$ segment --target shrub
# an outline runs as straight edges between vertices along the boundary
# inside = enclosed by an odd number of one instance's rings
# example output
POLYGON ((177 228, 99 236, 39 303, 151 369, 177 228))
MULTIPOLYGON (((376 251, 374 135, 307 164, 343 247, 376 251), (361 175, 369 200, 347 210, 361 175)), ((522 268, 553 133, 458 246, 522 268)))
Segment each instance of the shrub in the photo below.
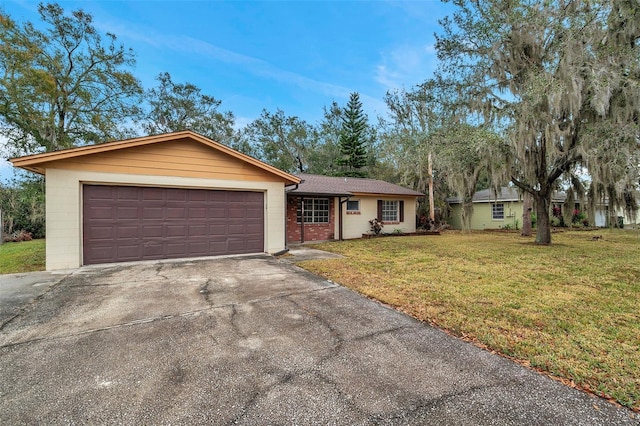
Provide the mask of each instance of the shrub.
POLYGON ((45 204, 44 181, 43 177, 22 177, 22 180, 14 179, 11 183, 0 185, 0 209, 2 210, 3 228, 4 234, 12 237, 23 231, 30 233, 33 237, 38 239, 45 237, 45 204))
POLYGON ((376 235, 380 234, 384 225, 382 221, 381 221, 376 218, 373 219, 369 221, 371 227, 370 231, 374 233, 376 235))
POLYGON ((4 241, 7 242, 14 242, 31 241, 33 238, 31 233, 27 231, 23 230, 20 230, 4 237, 4 241))

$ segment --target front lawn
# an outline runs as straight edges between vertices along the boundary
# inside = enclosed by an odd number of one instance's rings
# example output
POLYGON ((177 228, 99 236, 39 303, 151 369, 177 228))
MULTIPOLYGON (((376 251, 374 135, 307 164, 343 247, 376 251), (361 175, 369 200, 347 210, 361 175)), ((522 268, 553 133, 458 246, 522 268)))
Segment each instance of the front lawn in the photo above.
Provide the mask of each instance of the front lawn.
POLYGON ((45 270, 45 239, 19 242, 6 242, 0 245, 0 274, 18 273, 36 271, 41 271, 45 270))
POLYGON ((533 238, 524 238, 515 233, 476 232, 472 233, 447 232, 438 236, 392 237, 321 244, 317 248, 345 255, 342 259, 317 260, 300 263, 303 267, 471 341, 561 379, 566 383, 588 390, 640 411, 640 236, 636 230, 554 233, 552 246, 533 245, 533 238))

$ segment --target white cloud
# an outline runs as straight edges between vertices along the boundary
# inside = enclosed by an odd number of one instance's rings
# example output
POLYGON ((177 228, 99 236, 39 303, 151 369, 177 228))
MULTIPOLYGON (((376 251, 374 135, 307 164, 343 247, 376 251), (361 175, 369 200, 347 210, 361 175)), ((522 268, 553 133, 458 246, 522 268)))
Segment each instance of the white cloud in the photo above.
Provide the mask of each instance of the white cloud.
MULTIPOLYGON (((343 101, 348 99, 350 94, 354 90, 343 86, 310 78, 303 75, 280 68, 265 60, 229 50, 213 44, 204 40, 182 35, 161 34, 149 29, 141 29, 132 25, 101 25, 102 31, 110 31, 130 39, 146 43, 156 48, 169 50, 181 53, 190 52, 202 58, 239 66, 252 75, 265 78, 300 89, 330 97, 343 101)), ((386 110, 386 104, 380 99, 360 93, 361 100, 366 104, 371 116, 386 110)), ((240 127, 241 118, 236 117, 236 128, 240 127)))
POLYGON ((104 31, 109 31, 133 40, 140 41, 154 47, 182 53, 191 52, 203 58, 207 58, 229 64, 238 65, 246 69, 246 71, 257 76, 265 77, 280 82, 293 84, 301 89, 320 93, 324 95, 348 98, 350 89, 337 85, 312 79, 296 73, 282 69, 264 60, 226 49, 201 39, 181 35, 161 34, 149 29, 141 30, 132 25, 112 24, 103 24, 99 27, 104 31))
POLYGON ((431 77, 436 67, 437 62, 436 55, 436 50, 434 44, 422 44, 418 45, 402 45, 381 53, 381 63, 376 66, 375 73, 375 80, 387 90, 391 90, 418 84, 431 77))

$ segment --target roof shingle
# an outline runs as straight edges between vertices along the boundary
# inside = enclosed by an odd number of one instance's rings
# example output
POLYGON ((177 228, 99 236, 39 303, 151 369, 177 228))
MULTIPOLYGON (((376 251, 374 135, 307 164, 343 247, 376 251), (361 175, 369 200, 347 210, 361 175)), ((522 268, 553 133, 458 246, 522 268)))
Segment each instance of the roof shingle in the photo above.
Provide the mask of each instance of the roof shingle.
POLYGON ((296 189, 287 190, 289 194, 310 195, 337 196, 347 196, 360 193, 365 194, 398 195, 419 197, 425 194, 380 180, 373 179, 346 177, 336 177, 308 174, 296 174, 302 180, 296 189))

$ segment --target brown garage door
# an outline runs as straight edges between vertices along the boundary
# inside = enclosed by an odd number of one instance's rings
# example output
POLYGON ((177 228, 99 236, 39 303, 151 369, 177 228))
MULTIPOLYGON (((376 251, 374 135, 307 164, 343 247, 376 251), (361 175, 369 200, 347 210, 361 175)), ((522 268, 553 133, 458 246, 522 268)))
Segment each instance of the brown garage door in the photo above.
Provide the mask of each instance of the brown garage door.
POLYGON ((83 264, 90 264, 142 260, 264 252, 264 208, 263 193, 251 192, 166 188, 92 185, 83 185, 83 264))

